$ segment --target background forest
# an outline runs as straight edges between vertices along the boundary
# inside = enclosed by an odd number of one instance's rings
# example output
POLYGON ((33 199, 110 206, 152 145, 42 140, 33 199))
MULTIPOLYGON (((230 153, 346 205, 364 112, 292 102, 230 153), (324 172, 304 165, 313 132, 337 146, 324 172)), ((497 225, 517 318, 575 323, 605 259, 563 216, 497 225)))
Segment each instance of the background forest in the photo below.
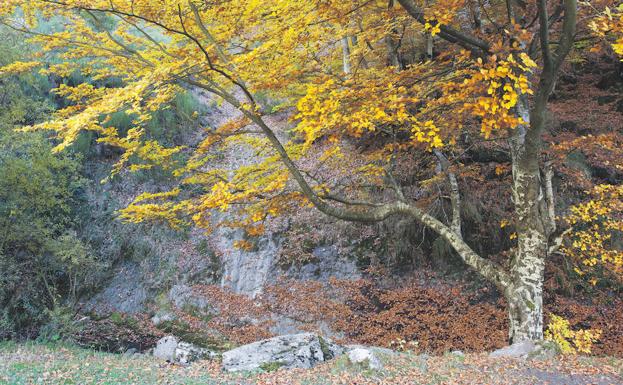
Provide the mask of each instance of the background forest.
MULTIPOLYGON (((120 188, 120 177, 103 184, 99 183, 109 174, 111 166, 119 152, 97 144, 93 135, 86 132, 66 153, 52 154, 53 142, 49 136, 42 133, 19 133, 16 128, 42 121, 55 110, 67 105, 67 101, 50 91, 60 84, 76 84, 86 80, 77 74, 67 78, 40 75, 35 73, 2 78, 2 106, 1 113, 2 169, 1 206, 3 222, 2 233, 2 283, 0 287, 2 302, 2 338, 35 337, 41 333, 41 327, 52 320, 52 328, 65 326, 56 323, 71 323, 78 301, 98 290, 111 275, 113 266, 125 258, 142 259, 155 251, 150 242, 159 243, 158 237, 181 239, 186 235, 161 229, 159 235, 152 234, 150 229, 127 228, 118 221, 116 210, 122 207, 124 196, 121 190, 148 180, 152 183, 167 183, 167 175, 149 172, 126 178, 120 188)), ((190 94, 181 95, 172 102, 173 108, 160 112, 152 124, 154 137, 166 141, 180 141, 182 136, 196 125, 189 116, 203 108, 190 94)), ((2 28, 2 65, 6 65, 32 54, 35 47, 25 41, 24 36, 7 28, 2 28)), ((119 127, 129 127, 129 118, 120 112, 111 123, 119 127)), ((58 330, 49 330, 44 338, 57 337, 58 330)), ((51 21, 46 28, 52 29, 61 21, 51 21)))
MULTIPOLYGON (((458 54, 447 34, 465 18, 457 3, 444 12, 434 8, 418 30, 412 26, 409 1, 360 4, 355 10, 319 6, 318 16, 340 15, 340 27, 317 27, 307 19, 292 21, 292 29, 305 24, 306 35, 273 40, 273 29, 254 35, 263 24, 249 15, 249 26, 238 26, 235 11, 217 11, 233 30, 218 29, 213 39, 198 19, 211 17, 212 4, 198 9, 191 1, 181 20, 183 38, 157 23, 176 22, 176 8, 145 16, 143 30, 111 10, 78 9, 77 16, 47 14, 44 5, 37 16, 0 9, 0 232, 0 340, 61 341, 104 352, 147 352, 170 334, 203 349, 220 353, 261 339, 310 331, 339 341, 420 353, 487 352, 524 339, 549 339, 561 353, 619 357, 623 354, 622 166, 623 68, 620 59, 623 10, 584 3, 567 54, 558 53, 564 41, 564 2, 550 4, 552 50, 563 58, 548 95, 539 93, 547 82, 547 49, 532 58, 519 54, 520 28, 532 29, 538 19, 508 22, 510 56, 481 25, 471 27, 482 41, 458 54), (545 236, 541 292, 533 293, 520 275, 521 261, 529 243, 517 192, 519 156, 510 133, 524 126, 521 107, 534 105, 543 97, 542 148, 536 149, 539 211, 546 218, 535 221, 545 236), (77 36, 107 39, 125 52, 122 59, 80 50, 77 36), (37 18, 29 32, 11 22, 37 18), (543 320, 526 326, 536 307, 543 320), (205 48, 192 46, 193 38, 211 41, 205 48), (88 129, 72 132, 73 117, 88 129), (91 107, 95 112, 93 122, 82 121, 91 107), (259 49, 266 44, 277 53, 274 57, 259 49), (321 54, 312 65, 308 50, 321 54), (521 76, 534 71, 540 82, 521 76), (64 36, 69 20, 77 27, 64 36), (343 31, 344 39, 327 35, 343 31), (305 42, 302 49, 288 39, 305 42), (490 109, 492 99, 503 107, 490 109), (129 33, 124 22, 137 28, 129 33)), ((297 4, 267 1, 263 6, 275 13, 300 11, 297 4)), ((504 16, 478 15, 489 28, 504 16)), ((533 9, 518 2, 513 6, 528 13, 533 9)))

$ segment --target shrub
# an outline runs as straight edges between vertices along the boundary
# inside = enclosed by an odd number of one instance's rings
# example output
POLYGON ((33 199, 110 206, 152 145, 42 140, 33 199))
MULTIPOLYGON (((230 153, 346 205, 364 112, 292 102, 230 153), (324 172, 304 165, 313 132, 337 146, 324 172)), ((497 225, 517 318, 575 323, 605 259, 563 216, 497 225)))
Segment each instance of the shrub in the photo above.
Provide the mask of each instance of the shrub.
POLYGON ((545 335, 545 339, 555 342, 563 354, 590 353, 593 343, 597 341, 601 335, 601 330, 595 329, 579 330, 575 331, 571 329, 569 321, 555 314, 551 314, 549 323, 545 335))

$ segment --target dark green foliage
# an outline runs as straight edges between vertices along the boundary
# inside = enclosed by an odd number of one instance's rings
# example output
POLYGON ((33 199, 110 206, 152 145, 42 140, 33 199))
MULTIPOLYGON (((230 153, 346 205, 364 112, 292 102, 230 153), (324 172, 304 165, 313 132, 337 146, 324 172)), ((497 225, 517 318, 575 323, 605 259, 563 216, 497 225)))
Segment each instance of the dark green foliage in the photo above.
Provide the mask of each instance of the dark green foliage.
MULTIPOLYGON (((51 92, 61 84, 73 85, 88 81, 83 74, 76 72, 65 78, 41 75, 36 72, 0 77, 0 339, 21 336, 55 339, 67 335, 75 334, 74 305, 109 277, 114 264, 125 259, 164 265, 153 267, 155 280, 169 280, 171 275, 164 271, 171 265, 161 257, 163 251, 177 255, 164 247, 169 241, 183 238, 185 234, 154 226, 128 226, 117 220, 117 211, 127 203, 127 198, 138 191, 171 183, 170 171, 158 167, 128 175, 118 175, 106 184, 99 183, 110 174, 110 169, 122 151, 97 143, 97 132, 83 132, 73 146, 63 153, 53 154, 54 141, 44 133, 23 133, 15 129, 43 121, 56 110, 68 106, 71 102, 51 92)), ((155 112, 146 129, 146 140, 154 139, 168 146, 187 143, 190 132, 198 129, 197 113, 205 115, 205 108, 190 92, 176 96, 168 107, 155 112)), ((0 26, 0 67, 18 60, 28 60, 28 54, 39 49, 28 44, 23 36, 0 26)), ((133 117, 120 111, 111 117, 109 124, 127 130, 132 126, 133 117)), ((52 18, 40 24, 40 31, 48 33, 58 30, 63 21, 52 18)), ((110 78, 93 82, 97 86, 116 87, 122 85, 121 79, 110 78)), ((103 18, 104 28, 109 28, 111 20, 103 18)))
MULTIPOLYGON (((84 204, 81 194, 85 181, 80 175, 81 163, 79 158, 70 154, 53 154, 52 145, 45 135, 17 132, 14 128, 40 121, 51 111, 52 104, 47 93, 50 87, 45 78, 33 74, 0 78, 0 272, 0 338, 18 335, 36 335, 39 326, 53 318, 60 320, 67 317, 59 310, 65 303, 75 301, 82 289, 88 286, 90 272, 97 270, 98 264, 87 246, 80 239, 74 227, 77 207, 84 204)), ((0 65, 19 58, 18 53, 24 50, 18 37, 2 31, 7 38, 0 46, 0 65)))
POLYGON ((28 329, 28 324, 36 325, 45 320, 46 310, 56 308, 61 293, 76 298, 78 287, 87 281, 84 273, 95 267, 96 262, 72 229, 74 210, 80 203, 79 194, 83 181, 79 174, 79 162, 67 155, 54 155, 51 151, 52 146, 40 135, 29 135, 3 131, 0 135, 0 267, 3 272, 0 283, 0 302, 2 314, 0 334, 11 334, 20 329, 28 329))

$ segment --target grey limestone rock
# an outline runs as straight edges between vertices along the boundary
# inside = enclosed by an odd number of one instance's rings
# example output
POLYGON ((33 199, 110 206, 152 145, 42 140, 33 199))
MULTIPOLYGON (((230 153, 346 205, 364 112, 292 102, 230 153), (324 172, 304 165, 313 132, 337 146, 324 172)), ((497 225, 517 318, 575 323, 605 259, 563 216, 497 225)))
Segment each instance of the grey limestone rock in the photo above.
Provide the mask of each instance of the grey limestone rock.
POLYGON ((558 354, 557 349, 554 344, 548 341, 533 341, 527 340, 525 341, 521 341, 494 351, 489 354, 489 358, 513 358, 536 359, 552 358, 558 354))
POLYGON ((241 346, 222 354, 222 368, 227 371, 251 371, 261 369, 280 367, 289 368, 310 368, 320 363, 331 359, 338 355, 343 354, 343 349, 324 338, 312 333, 303 333, 299 334, 284 335, 241 346))
POLYGON ((366 369, 377 370, 383 369, 383 365, 377 354, 373 349, 362 347, 358 347, 348 351, 347 355, 350 363, 358 365, 366 369))
POLYGON ((159 340, 153 352, 153 356, 169 362, 174 362, 186 365, 198 360, 203 359, 214 358, 218 354, 207 349, 201 348, 187 342, 179 341, 177 337, 173 336, 166 336, 159 340))

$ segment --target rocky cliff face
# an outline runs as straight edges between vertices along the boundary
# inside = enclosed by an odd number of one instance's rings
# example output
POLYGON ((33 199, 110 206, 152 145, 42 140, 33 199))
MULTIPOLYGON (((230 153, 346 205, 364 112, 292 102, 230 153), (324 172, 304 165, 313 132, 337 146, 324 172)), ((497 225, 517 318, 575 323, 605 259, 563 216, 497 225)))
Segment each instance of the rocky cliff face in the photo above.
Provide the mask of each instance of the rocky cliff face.
POLYGON ((217 233, 215 244, 221 254, 222 271, 221 286, 229 288, 237 293, 242 293, 253 296, 259 293, 267 282, 276 275, 276 264, 280 247, 279 237, 272 234, 267 234, 258 240, 253 251, 245 251, 234 247, 234 241, 243 239, 243 235, 241 230, 236 230, 222 229, 217 233))
MULTIPOLYGON (((254 249, 246 251, 235 247, 235 242, 244 239, 244 233, 240 230, 218 227, 207 236, 197 229, 188 234, 175 234, 158 226, 148 226, 136 231, 136 225, 115 223, 115 232, 134 233, 126 242, 133 251, 140 244, 142 249, 134 252, 129 259, 120 254, 108 281, 100 291, 87 300, 87 310, 117 311, 127 313, 141 312, 147 310, 148 305, 157 305, 158 297, 176 285, 217 284, 230 289, 234 292, 254 296, 261 292, 265 286, 275 282, 280 278, 290 278, 304 280, 327 280, 331 277, 351 279, 361 277, 355 260, 330 242, 314 245, 309 251, 311 258, 304 263, 280 263, 283 252, 284 226, 270 230, 254 240, 254 249)), ((121 208, 130 201, 131 197, 154 186, 132 181, 116 180, 103 187, 95 186, 91 192, 94 201, 114 201, 114 210, 121 208)), ((238 112, 229 105, 217 105, 200 92, 194 96, 209 107, 207 115, 199 118, 203 126, 216 127, 238 116, 238 112)), ((234 168, 250 162, 254 156, 248 149, 233 148, 220 160, 221 166, 234 168)), ((287 121, 286 117, 275 117, 273 124, 285 126, 287 121)), ((198 142, 201 138, 196 136, 185 139, 190 143, 198 142)))
POLYGON ((152 255, 143 261, 123 261, 118 264, 106 285, 88 301, 86 309, 92 311, 117 311, 125 313, 133 313, 146 311, 149 304, 157 304, 157 297, 175 285, 217 284, 234 292, 252 297, 260 293, 265 286, 277 282, 280 278, 325 281, 332 277, 343 279, 356 279, 361 277, 361 273, 354 259, 340 253, 336 245, 324 245, 315 247, 311 252, 312 257, 307 263, 295 264, 285 267, 278 264, 282 251, 281 243, 282 235, 271 233, 260 236, 252 252, 234 248, 234 242, 243 238, 240 231, 221 229, 211 235, 213 249, 207 250, 206 255, 195 255, 193 259, 194 263, 184 263, 184 256, 178 254, 169 258, 152 255), (221 255, 216 262, 214 254, 221 255))

